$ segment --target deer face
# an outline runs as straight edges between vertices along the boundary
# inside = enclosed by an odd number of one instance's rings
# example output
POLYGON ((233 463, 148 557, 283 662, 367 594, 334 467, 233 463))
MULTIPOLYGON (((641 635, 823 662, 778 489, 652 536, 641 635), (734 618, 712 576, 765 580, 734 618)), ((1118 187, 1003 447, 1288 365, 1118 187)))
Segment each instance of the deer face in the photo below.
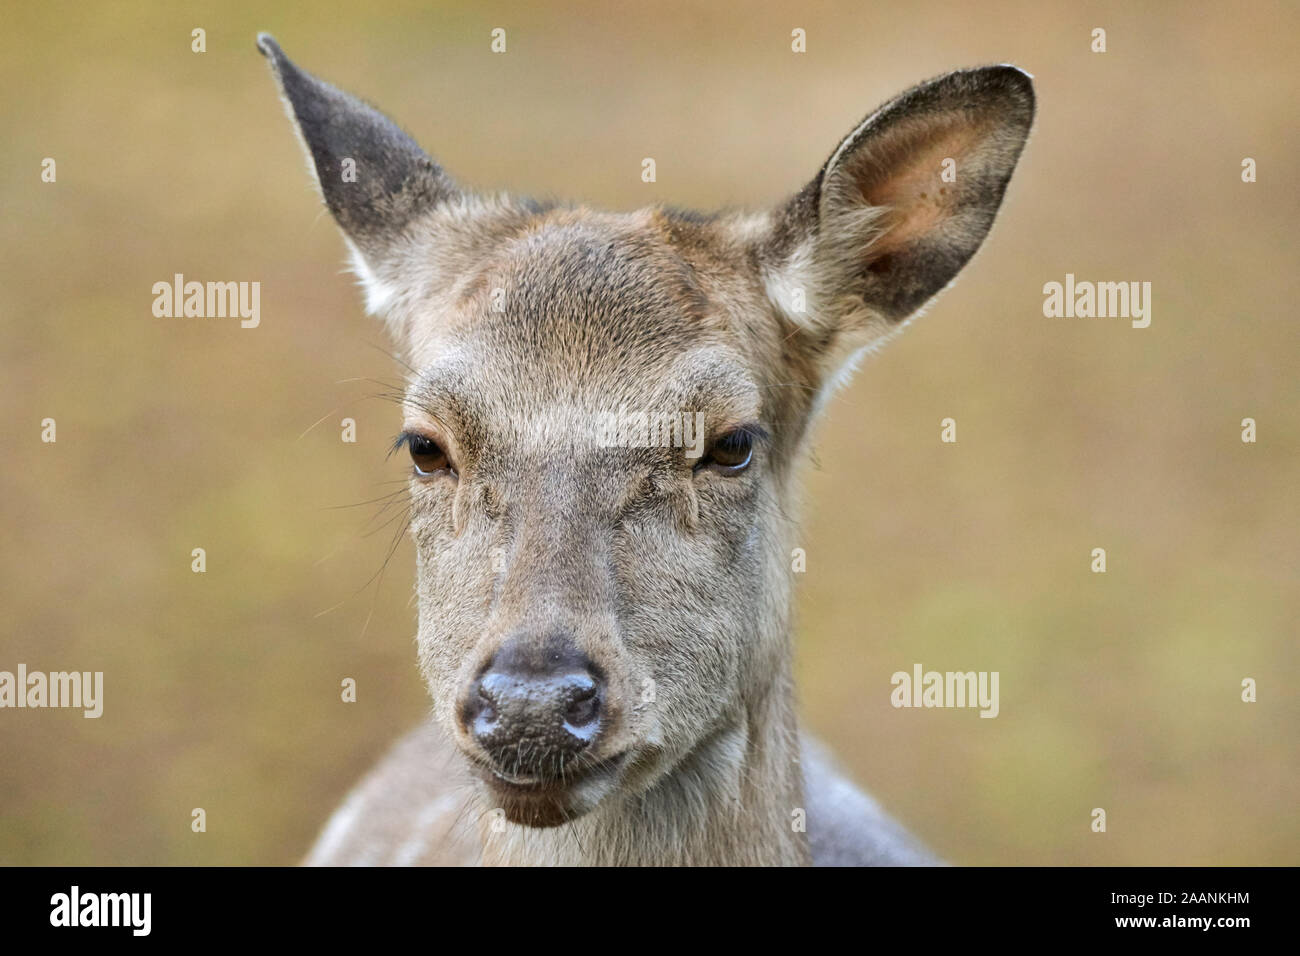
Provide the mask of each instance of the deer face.
MULTIPOLYGON (((785 574, 771 574, 783 541, 778 490, 786 472, 782 447, 771 440, 784 397, 769 400, 773 372, 733 326, 720 286, 673 241, 675 230, 690 228, 657 213, 615 217, 553 210, 493 244, 445 297, 410 312, 415 374, 405 400, 404 442, 412 457, 411 524, 419 559, 420 659, 441 722, 511 821, 554 825, 587 811, 613 790, 631 794, 650 786, 703 740, 743 719, 744 703, 774 671, 785 637, 770 625, 772 603, 784 608, 785 574)), ((761 315, 756 282, 746 291, 761 315)))
POLYGON ((711 768, 741 763, 758 712, 788 698, 789 487, 810 420, 831 384, 853 357, 892 334, 947 285, 979 246, 991 224, 1033 118, 1032 88, 1025 74, 1006 66, 951 74, 905 93, 868 117, 797 196, 768 214, 703 217, 652 210, 623 215, 473 196, 458 189, 418 146, 380 114, 297 69, 268 37, 260 41, 314 164, 324 198, 347 239, 371 309, 385 317, 411 369, 400 442, 411 457, 411 528, 418 554, 419 656, 439 722, 481 781, 486 802, 515 823, 550 827, 659 785, 690 756, 704 756, 711 768))

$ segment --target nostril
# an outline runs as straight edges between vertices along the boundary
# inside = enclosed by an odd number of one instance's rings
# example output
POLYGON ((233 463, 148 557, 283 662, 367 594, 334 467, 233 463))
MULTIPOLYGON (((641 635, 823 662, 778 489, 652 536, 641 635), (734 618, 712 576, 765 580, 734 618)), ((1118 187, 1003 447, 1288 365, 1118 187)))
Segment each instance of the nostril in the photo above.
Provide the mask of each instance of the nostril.
POLYGON ((484 739, 495 731, 498 720, 498 694, 490 685, 490 680, 480 680, 475 683, 471 695, 466 701, 461 711, 461 718, 465 727, 477 738, 484 739))
POLYGON ((578 730, 585 729, 599 718, 601 702, 598 685, 589 678, 584 677, 574 681, 565 713, 565 722, 572 728, 578 730))

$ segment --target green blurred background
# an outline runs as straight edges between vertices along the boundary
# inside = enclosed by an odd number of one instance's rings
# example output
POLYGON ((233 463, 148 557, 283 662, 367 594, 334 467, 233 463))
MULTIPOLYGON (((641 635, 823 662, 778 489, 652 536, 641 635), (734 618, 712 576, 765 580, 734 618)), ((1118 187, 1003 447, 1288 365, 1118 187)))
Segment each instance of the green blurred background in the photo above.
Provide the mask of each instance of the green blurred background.
POLYGON ((405 466, 383 456, 400 420, 382 393, 402 379, 378 323, 363 316, 334 227, 316 198, 253 36, 265 28, 299 64, 382 106, 465 183, 628 210, 654 200, 701 207, 772 204, 810 178, 844 133, 879 102, 912 83, 958 66, 1011 60, 1037 76, 1039 123, 987 247, 955 289, 830 403, 805 493, 807 572, 799 581, 799 668, 804 719, 904 822, 955 863, 1295 864, 1300 853, 1297 661, 1297 373, 1297 5, 1291 4, 658 3, 290 5, 161 3, 8 5, 0 53, 4 89, 0 365, 3 432, 0 669, 105 671, 105 716, 89 721, 73 711, 0 710, 0 863, 294 863, 348 787, 428 706, 415 668, 411 546, 402 538, 379 580, 397 525, 372 500, 396 488, 405 466), (889 674, 914 664, 1001 672, 1001 715, 891 709, 889 674), (195 279, 261 281, 261 323, 153 318, 151 285, 178 272, 195 279), (1043 318, 1041 286, 1069 272, 1082 279, 1151 281, 1154 322, 1043 318), (1109 573, 1089 573, 1091 548, 1107 548, 1109 573), (939 421, 957 418, 959 443, 939 443, 939 421), (489 53, 489 31, 507 28, 508 54, 489 53), (1108 833, 1089 832, 1090 808, 1108 809, 1108 833), (1239 421, 1258 419, 1259 443, 1242 444, 1239 421), (641 157, 657 158, 658 183, 640 182, 641 157), (1259 703, 1240 702, 1241 678, 1258 680, 1259 703), (341 418, 357 419, 358 443, 340 442, 341 418), (40 182, 41 158, 57 159, 57 184, 40 182), (808 53, 790 53, 792 28, 807 29, 808 53), (42 418, 57 419, 58 443, 40 443, 42 418), (344 676, 358 680, 358 703, 339 701, 344 676), (1258 160, 1259 182, 1240 182, 1244 156, 1258 160), (1105 55, 1088 50, 1095 26, 1109 32, 1105 55), (190 832, 191 808, 207 810, 207 833, 190 832), (192 28, 207 29, 207 53, 190 52, 192 28), (190 572, 193 547, 207 549, 207 573, 190 572))

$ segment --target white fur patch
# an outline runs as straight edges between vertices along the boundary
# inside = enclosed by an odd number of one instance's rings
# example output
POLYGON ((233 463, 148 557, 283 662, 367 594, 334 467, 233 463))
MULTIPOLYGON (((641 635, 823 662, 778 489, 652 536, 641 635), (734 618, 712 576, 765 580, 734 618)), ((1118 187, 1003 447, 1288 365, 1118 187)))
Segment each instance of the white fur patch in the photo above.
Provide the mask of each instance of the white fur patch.
POLYGON ((811 327, 810 314, 815 305, 814 301, 813 244, 811 240, 804 240, 791 254, 788 259, 779 269, 764 269, 764 289, 770 301, 790 320, 804 327, 811 327))
POLYGON ((433 832, 436 824, 455 812, 460 804, 460 795, 454 792, 442 794, 421 808, 413 827, 414 833, 397 848, 391 860, 391 866, 416 866, 434 847, 436 838, 444 838, 446 834, 433 832))
POLYGON ((351 269, 357 277, 365 298, 365 307, 368 314, 376 316, 383 316, 396 299, 399 291, 396 287, 380 279, 370 267, 355 245, 349 240, 345 240, 349 249, 351 269))
POLYGON ((364 806, 364 799, 360 786, 348 796, 345 802, 330 818, 325 829, 312 850, 306 864, 312 866, 331 865, 339 852, 352 833, 364 806))

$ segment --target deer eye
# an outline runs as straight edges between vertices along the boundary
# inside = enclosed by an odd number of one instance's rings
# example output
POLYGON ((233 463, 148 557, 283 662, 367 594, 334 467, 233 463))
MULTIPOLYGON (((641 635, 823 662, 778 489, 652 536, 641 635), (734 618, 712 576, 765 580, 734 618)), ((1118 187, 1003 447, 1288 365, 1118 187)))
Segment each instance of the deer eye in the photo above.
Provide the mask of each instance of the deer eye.
POLYGON ((741 427, 722 434, 714 440, 709 450, 696 466, 696 470, 706 467, 724 474, 734 474, 743 471, 750 463, 752 459, 755 433, 746 427, 741 427))
POLYGON ((417 475, 430 476, 440 472, 446 472, 454 476, 456 473, 443 449, 433 440, 423 435, 412 433, 404 433, 399 439, 399 444, 406 444, 417 475))

